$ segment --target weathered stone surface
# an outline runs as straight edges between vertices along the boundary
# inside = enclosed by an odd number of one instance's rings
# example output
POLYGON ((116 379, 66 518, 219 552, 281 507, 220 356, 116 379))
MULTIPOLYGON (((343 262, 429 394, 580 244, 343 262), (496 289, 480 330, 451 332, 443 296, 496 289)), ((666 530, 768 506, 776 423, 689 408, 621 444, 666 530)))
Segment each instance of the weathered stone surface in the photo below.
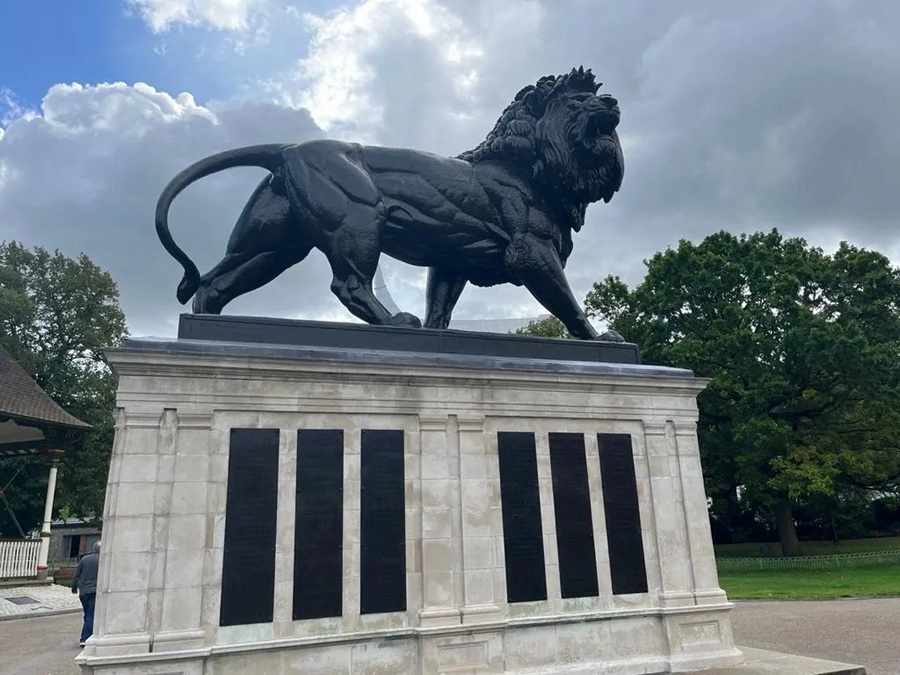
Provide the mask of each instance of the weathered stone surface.
POLYGON ((697 671, 689 671, 694 675, 865 675, 867 671, 864 667, 823 660, 756 649, 741 647, 743 658, 739 664, 723 667, 718 667, 697 671))
POLYGON ((695 446, 696 397, 706 383, 681 370, 631 364, 361 350, 194 341, 134 340, 108 355, 119 376, 119 422, 105 514, 105 541, 95 633, 80 659, 87 672, 276 672, 292 668, 313 673, 483 672, 636 673, 736 663, 727 602, 716 576, 695 446), (230 430, 241 427, 280 429, 273 621, 263 624, 219 626, 230 430), (292 615, 297 429, 343 429, 342 616, 293 621, 292 615), (366 615, 360 613, 360 438, 364 428, 403 431, 406 570, 406 611, 366 615), (547 600, 518 603, 508 602, 497 438, 500 431, 535 435, 547 600), (551 432, 583 433, 599 596, 562 598, 548 437, 551 432), (648 592, 612 594, 597 434, 627 434, 631 436, 648 592), (135 457, 146 457, 156 473, 135 457))

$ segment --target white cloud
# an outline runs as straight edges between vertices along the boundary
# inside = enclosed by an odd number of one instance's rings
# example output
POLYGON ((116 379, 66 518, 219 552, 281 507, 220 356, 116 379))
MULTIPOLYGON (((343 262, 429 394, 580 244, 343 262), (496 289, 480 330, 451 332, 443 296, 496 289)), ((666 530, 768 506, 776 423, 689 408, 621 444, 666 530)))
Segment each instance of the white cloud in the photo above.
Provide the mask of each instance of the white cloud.
POLYGON ((253 14, 263 10, 267 0, 125 0, 129 5, 137 9, 148 25, 155 32, 162 32, 174 25, 180 24, 196 26, 205 26, 221 30, 235 31, 247 29, 253 14))
POLYGON ((303 18, 311 33, 308 52, 277 84, 286 102, 309 109, 318 124, 335 136, 374 139, 382 143, 427 144, 450 154, 466 149, 453 142, 480 140, 501 105, 505 105, 516 90, 499 93, 503 104, 483 100, 484 86, 490 86, 498 75, 522 68, 530 50, 538 46, 543 7, 535 0, 512 0, 502 3, 473 3, 481 9, 467 16, 437 0, 363 0, 327 15, 303 14, 303 18), (496 54, 505 53, 508 63, 498 62, 496 54), (486 102, 493 109, 485 116, 486 102))
MULTIPOLYGON (((214 152, 233 147, 290 138, 300 141, 321 136, 307 112, 268 104, 198 105, 190 94, 170 95, 145 84, 112 83, 93 86, 56 85, 47 93, 37 114, 11 122, 0 140, 0 166, 7 167, 0 188, 3 217, 0 239, 17 239, 29 245, 43 245, 73 255, 84 251, 117 280, 131 328, 138 333, 172 333, 176 314, 183 310, 173 296, 181 271, 163 250, 154 234, 153 215, 156 199, 167 181, 188 164, 214 152)), ((259 170, 237 170, 201 181, 176 200, 170 218, 174 237, 204 270, 220 259, 232 224, 262 174, 259 170)), ((234 303, 234 312, 313 317, 341 306, 319 290, 331 280, 325 265, 311 257, 301 269, 267 288, 234 303)))
MULTIPOLYGON (((517 90, 541 76, 584 64, 621 100, 627 169, 622 191, 609 205, 592 206, 566 271, 578 296, 609 272, 639 282, 643 259, 683 238, 697 239, 714 230, 750 231, 774 226, 827 247, 840 238, 897 255, 894 168, 900 160, 900 92, 885 85, 900 77, 900 52, 893 43, 900 28, 900 6, 803 0, 738 3, 564 0, 358 0, 324 12, 322 2, 275 0, 200 1, 126 0, 140 10, 153 31, 186 24, 215 31, 168 31, 166 41, 190 41, 191 54, 204 50, 203 67, 227 73, 244 102, 199 103, 187 94, 172 96, 141 84, 52 88, 38 113, 12 112, 0 131, 0 193, 5 215, 1 234, 74 252, 84 250, 117 275, 133 325, 156 326, 178 314, 173 291, 181 271, 156 242, 151 220, 156 197, 166 181, 192 161, 217 150, 255 142, 295 142, 320 134, 304 107, 331 136, 453 155, 478 143, 517 90), (140 267, 124 252, 141 251, 140 267)), ((174 236, 204 269, 218 259, 234 219, 260 172, 238 170, 202 181, 177 200, 171 217, 174 236)), ((350 318, 328 291, 329 273, 321 255, 315 254, 278 281, 235 302, 228 312, 350 318)), ((540 311, 524 289, 509 286, 466 291, 457 311, 459 318, 507 317, 540 311)), ((395 300, 406 310, 421 313, 423 272, 388 260, 384 274, 395 300)), ((174 46, 162 60, 168 67, 190 69, 192 62, 176 62, 174 46)))
POLYGON ((460 93, 477 74, 474 63, 484 52, 469 34, 460 18, 433 0, 369 0, 347 9, 343 9, 327 17, 307 14, 303 17, 314 33, 310 42, 309 55, 298 63, 298 79, 311 85, 299 93, 297 100, 299 104, 311 110, 317 122, 326 129, 349 123, 355 126, 378 126, 385 109, 370 87, 378 80, 377 61, 373 63, 373 57, 396 39, 416 41, 430 45, 439 63, 454 66, 458 73, 446 83, 460 93))

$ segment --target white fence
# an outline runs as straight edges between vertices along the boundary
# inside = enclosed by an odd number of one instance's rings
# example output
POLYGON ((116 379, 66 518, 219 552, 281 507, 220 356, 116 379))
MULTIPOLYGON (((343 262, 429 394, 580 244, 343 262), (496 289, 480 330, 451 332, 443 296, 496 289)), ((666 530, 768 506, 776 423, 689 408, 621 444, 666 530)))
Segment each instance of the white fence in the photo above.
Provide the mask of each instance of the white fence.
POLYGON ((831 555, 825 556, 791 557, 743 558, 717 558, 717 567, 719 572, 735 572, 773 570, 801 570, 822 569, 827 570, 853 568, 871 566, 896 564, 900 563, 900 550, 881 551, 831 555))
POLYGON ((37 576, 37 572, 41 539, 0 539, 0 579, 25 578, 37 576))

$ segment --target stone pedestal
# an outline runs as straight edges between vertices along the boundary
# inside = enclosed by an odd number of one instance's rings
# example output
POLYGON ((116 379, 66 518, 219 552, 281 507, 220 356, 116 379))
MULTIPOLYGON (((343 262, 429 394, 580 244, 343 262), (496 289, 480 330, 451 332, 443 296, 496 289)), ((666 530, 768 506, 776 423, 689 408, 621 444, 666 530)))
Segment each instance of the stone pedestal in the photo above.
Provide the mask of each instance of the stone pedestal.
POLYGON ((417 673, 649 673, 733 663, 741 656, 733 645, 726 598, 718 586, 696 435, 696 397, 706 383, 681 370, 629 364, 462 354, 183 340, 133 340, 108 355, 118 375, 118 424, 107 490, 95 630, 79 660, 84 672, 167 674, 294 672, 310 675, 417 673))

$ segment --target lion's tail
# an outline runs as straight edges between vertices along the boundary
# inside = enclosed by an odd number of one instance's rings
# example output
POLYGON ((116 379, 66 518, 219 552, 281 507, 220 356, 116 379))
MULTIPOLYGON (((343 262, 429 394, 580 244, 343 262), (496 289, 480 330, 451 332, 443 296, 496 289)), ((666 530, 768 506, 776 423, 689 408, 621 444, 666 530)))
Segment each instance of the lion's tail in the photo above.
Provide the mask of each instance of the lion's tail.
POLYGON ((201 160, 182 171, 171 180, 160 195, 156 208, 155 221, 157 234, 163 246, 184 268, 185 273, 178 287, 177 298, 183 304, 194 295, 200 283, 200 274, 195 264, 175 242, 170 233, 168 223, 168 212, 172 202, 187 187, 194 182, 209 175, 231 168, 245 166, 261 167, 273 173, 279 170, 282 165, 282 152, 291 145, 281 144, 266 144, 239 148, 216 154, 201 160))

